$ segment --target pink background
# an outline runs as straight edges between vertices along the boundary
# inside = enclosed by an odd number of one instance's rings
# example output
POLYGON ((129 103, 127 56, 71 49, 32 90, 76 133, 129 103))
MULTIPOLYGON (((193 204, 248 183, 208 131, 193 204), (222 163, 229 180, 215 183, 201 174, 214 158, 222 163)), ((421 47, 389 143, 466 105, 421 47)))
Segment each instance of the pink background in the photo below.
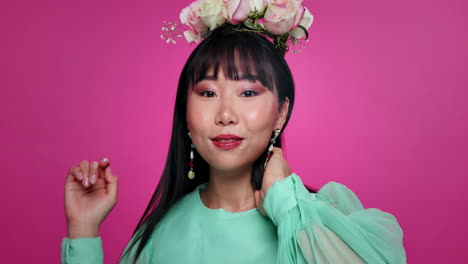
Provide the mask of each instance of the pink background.
MULTIPOLYGON (((287 54, 297 87, 297 103, 286 134, 288 159, 292 168, 311 186, 320 187, 332 180, 345 184, 356 193, 366 207, 376 207, 395 215, 404 230, 404 241, 409 263, 462 263, 468 261, 467 244, 467 203, 468 147, 467 66, 466 1, 378 1, 372 0, 304 1, 316 18, 310 30, 310 42, 301 54, 287 54)), ((162 21, 178 19, 179 12, 190 1, 106 1, 3 1, 0 5, 0 95, 2 192, 2 263, 58 263, 60 259, 60 243, 66 232, 63 204, 63 185, 67 169, 84 159, 97 160, 107 156, 120 180, 119 202, 101 228, 106 263, 115 263, 128 240, 152 193, 160 176, 168 147, 177 80, 186 59, 194 47, 182 41, 176 46, 166 44, 160 38, 162 21)))

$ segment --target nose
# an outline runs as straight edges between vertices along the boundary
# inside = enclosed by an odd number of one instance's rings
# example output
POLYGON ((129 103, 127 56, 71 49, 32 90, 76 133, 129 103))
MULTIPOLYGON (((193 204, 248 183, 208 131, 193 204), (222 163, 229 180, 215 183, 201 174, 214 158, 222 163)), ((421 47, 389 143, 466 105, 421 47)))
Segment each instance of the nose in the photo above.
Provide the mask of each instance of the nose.
POLYGON ((220 125, 225 126, 238 123, 238 117, 236 112, 232 103, 232 101, 226 100, 222 100, 222 102, 220 102, 218 110, 216 115, 215 120, 216 125, 220 125))

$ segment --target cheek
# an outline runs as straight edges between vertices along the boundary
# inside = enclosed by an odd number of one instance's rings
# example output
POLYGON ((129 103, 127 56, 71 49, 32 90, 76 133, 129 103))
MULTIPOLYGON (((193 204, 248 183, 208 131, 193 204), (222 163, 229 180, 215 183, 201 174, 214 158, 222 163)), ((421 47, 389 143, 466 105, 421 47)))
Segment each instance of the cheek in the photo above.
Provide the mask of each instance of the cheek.
POLYGON ((208 153, 210 142, 206 140, 211 136, 213 132, 214 122, 213 123, 215 110, 211 105, 196 99, 189 96, 187 103, 187 110, 186 115, 187 127, 191 134, 191 140, 200 154, 208 153))
POLYGON ((187 107, 186 118, 187 124, 189 131, 194 131, 192 132, 197 133, 197 131, 203 130, 203 125, 205 124, 206 125, 209 117, 207 115, 211 112, 207 111, 206 106, 204 107, 203 108, 199 101, 194 100, 189 96, 187 103, 187 107))
POLYGON ((274 129, 273 127, 275 122, 276 114, 277 113, 275 104, 270 102, 271 103, 258 104, 253 107, 248 108, 244 108, 244 120, 248 130, 254 135, 270 134, 270 132, 274 129))
POLYGON ((197 115, 198 116, 196 112, 194 111, 197 110, 193 108, 193 104, 188 103, 187 106, 186 118, 187 126, 189 131, 194 131, 194 124, 197 124, 198 122, 196 119, 197 115))

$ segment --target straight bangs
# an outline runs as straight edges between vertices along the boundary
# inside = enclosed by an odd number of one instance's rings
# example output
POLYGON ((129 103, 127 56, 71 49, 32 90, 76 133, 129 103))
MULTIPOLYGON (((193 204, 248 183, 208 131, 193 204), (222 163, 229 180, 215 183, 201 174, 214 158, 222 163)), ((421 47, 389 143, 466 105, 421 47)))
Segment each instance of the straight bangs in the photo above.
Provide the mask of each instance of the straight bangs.
POLYGON ((277 61, 282 59, 279 54, 271 43, 264 39, 259 39, 264 37, 254 32, 241 32, 224 31, 222 32, 217 32, 218 36, 214 38, 209 37, 198 46, 193 54, 193 58, 187 68, 187 87, 193 88, 197 83, 206 78, 208 73, 212 71, 214 80, 216 80, 221 69, 226 79, 238 81, 246 79, 252 82, 259 81, 264 86, 270 90, 276 92, 275 84, 278 83, 273 65, 277 64, 277 61), (272 53, 277 54, 277 58, 271 56, 272 53))

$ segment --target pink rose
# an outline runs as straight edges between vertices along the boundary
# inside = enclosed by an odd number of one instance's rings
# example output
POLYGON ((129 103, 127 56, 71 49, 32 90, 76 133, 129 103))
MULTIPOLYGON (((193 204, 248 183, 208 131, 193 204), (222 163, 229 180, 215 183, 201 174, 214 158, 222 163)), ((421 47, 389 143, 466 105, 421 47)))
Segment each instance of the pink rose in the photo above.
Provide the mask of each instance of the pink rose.
POLYGON ((277 35, 281 35, 290 31, 296 28, 299 24, 303 16, 305 9, 302 5, 302 0, 271 0, 268 4, 263 23, 266 30, 272 33, 277 35))
POLYGON ((238 24, 244 21, 249 15, 251 11, 250 10, 250 1, 248 0, 223 0, 224 4, 226 5, 227 11, 227 18, 230 24, 238 24))
POLYGON ((188 6, 182 10, 180 16, 181 23, 189 26, 191 30, 184 31, 184 36, 189 43, 194 42, 200 42, 202 37, 205 37, 208 31, 208 27, 205 24, 202 19, 201 14, 200 0, 196 0, 198 1, 193 2, 188 6))

